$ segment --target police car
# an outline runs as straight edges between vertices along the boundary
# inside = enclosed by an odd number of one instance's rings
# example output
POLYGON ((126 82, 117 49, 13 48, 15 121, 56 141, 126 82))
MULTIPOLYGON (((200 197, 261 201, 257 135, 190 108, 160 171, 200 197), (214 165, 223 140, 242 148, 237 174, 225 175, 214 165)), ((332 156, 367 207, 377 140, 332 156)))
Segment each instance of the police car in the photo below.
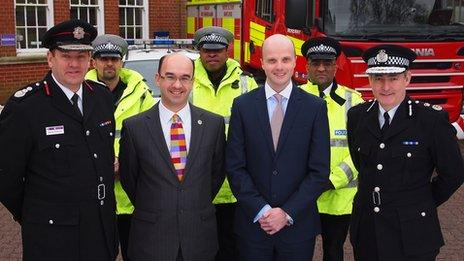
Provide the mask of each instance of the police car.
POLYGON ((134 70, 140 73, 145 79, 154 96, 159 98, 160 94, 159 89, 154 80, 155 75, 158 69, 159 62, 160 58, 167 54, 174 53, 181 53, 194 60, 199 57, 199 53, 193 47, 193 39, 155 39, 153 40, 126 40, 129 44, 129 48, 124 60, 124 67, 134 70))

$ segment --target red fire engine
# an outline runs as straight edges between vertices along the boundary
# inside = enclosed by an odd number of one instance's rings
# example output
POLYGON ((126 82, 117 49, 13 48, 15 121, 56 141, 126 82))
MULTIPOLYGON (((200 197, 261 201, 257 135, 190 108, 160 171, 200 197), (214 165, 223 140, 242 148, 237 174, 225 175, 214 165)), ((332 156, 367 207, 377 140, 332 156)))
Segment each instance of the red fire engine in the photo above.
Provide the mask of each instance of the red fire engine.
MULTIPOLYGON (((338 61, 337 82, 360 91, 365 99, 372 98, 366 73, 366 65, 361 58, 363 51, 372 46, 382 43, 394 43, 409 47, 417 53, 418 57, 411 67, 413 78, 407 89, 409 95, 422 101, 443 106, 449 113, 450 120, 458 131, 458 137, 464 138, 464 122, 460 115, 462 108, 464 77, 464 0, 459 0, 320 0, 190 0, 187 4, 187 33, 190 38, 198 28, 211 25, 221 26, 234 33, 235 39, 229 55, 242 63, 243 68, 259 75, 260 71, 261 46, 267 36, 277 33, 284 34, 291 38, 299 55, 301 46, 308 38, 325 35, 335 38, 342 43, 343 53, 338 61)), ((294 79, 301 83, 306 81, 305 61, 303 57, 298 56, 294 79)))

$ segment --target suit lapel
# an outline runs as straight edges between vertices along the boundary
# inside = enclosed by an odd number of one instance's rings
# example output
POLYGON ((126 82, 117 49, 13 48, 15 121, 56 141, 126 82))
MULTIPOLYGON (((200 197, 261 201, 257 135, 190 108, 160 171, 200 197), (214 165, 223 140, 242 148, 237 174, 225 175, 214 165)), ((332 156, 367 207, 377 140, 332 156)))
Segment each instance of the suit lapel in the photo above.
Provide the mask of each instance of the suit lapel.
POLYGON ((82 121, 81 117, 75 112, 70 101, 51 76, 51 72, 46 78, 47 83, 49 83, 50 91, 52 99, 52 104, 60 111, 80 122, 82 121))
POLYGON ((256 100, 255 107, 256 105, 256 110, 261 128, 262 131, 269 149, 274 155, 274 150, 271 130, 269 116, 267 108, 267 104, 266 100, 265 89, 263 85, 257 93, 256 91, 256 100))
POLYGON ((408 127, 410 123, 410 117, 408 117, 407 112, 407 103, 409 99, 405 99, 398 108, 391 122, 391 125, 389 129, 388 129, 384 138, 385 140, 399 133, 408 127))
POLYGON ((203 136, 204 129, 202 116, 203 112, 199 110, 195 107, 190 104, 191 118, 191 134, 190 143, 185 170, 184 174, 184 178, 183 182, 185 183, 186 179, 190 176, 189 171, 192 165, 195 161, 203 136))
POLYGON ((83 112, 84 122, 87 122, 90 117, 91 116, 97 102, 98 102, 93 94, 93 90, 90 89, 90 88, 85 81, 82 85, 83 91, 83 98, 82 96, 83 104, 83 112))
POLYGON ((282 125, 278 143, 276 152, 276 156, 278 156, 289 134, 291 128, 294 122, 299 110, 301 106, 301 98, 299 94, 298 89, 295 85, 293 85, 289 100, 288 101, 286 110, 283 123, 282 125))
POLYGON ((378 139, 380 139, 382 135, 381 134, 380 128, 378 115, 379 111, 378 102, 374 102, 377 104, 372 105, 372 106, 367 113, 366 121, 367 129, 378 139))
POLYGON ((179 182, 176 175, 176 172, 172 163, 170 153, 164 137, 160 120, 159 113, 159 102, 153 106, 145 116, 149 119, 145 123, 151 136, 155 142, 154 141, 155 145, 159 151, 161 156, 169 168, 171 173, 168 173, 169 178, 176 183, 179 182))

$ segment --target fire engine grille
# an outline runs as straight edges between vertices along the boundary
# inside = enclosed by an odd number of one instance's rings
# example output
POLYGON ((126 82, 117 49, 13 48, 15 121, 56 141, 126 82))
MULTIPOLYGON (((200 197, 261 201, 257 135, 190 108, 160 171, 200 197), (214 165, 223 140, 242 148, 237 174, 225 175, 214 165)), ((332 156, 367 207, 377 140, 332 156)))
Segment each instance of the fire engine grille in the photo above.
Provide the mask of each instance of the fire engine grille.
POLYGON ((420 62, 420 60, 417 61, 412 63, 411 68, 412 69, 437 69, 442 70, 449 69, 452 67, 452 63, 450 62, 429 62, 423 63, 425 62, 420 62))

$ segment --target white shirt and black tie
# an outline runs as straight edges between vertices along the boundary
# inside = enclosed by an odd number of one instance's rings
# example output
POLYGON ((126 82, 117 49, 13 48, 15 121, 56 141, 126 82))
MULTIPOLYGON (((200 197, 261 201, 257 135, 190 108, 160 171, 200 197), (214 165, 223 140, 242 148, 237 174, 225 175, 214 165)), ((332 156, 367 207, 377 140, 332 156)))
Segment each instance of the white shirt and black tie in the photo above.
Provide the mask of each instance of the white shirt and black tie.
POLYGON ((384 128, 384 127, 388 128, 391 123, 396 112, 399 106, 399 105, 396 106, 389 110, 388 113, 379 103, 379 113, 378 115, 379 125, 382 131, 384 128), (387 126, 384 126, 384 123, 385 124, 387 117, 389 121, 387 126), (388 116, 386 115, 387 113, 388 115, 388 116))
POLYGON ((82 98, 83 96, 82 83, 79 88, 76 92, 71 91, 71 90, 60 83, 52 74, 52 77, 53 79, 61 90, 62 90, 68 99, 71 104, 71 105, 75 106, 73 101, 77 94, 77 108, 78 108, 80 112, 80 116, 84 115, 83 114, 83 105, 82 98))

